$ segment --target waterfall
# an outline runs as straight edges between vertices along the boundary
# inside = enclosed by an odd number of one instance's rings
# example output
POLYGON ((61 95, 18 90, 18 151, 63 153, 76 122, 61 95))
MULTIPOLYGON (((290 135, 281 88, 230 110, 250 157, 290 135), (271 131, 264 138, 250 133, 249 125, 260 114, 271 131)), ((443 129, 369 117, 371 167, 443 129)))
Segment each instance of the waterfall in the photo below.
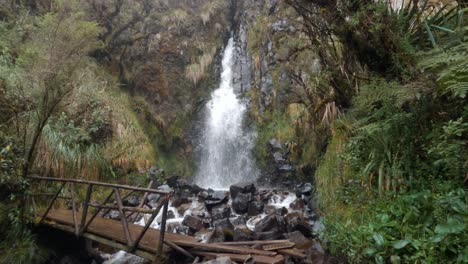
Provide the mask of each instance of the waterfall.
POLYGON ((254 145, 255 134, 251 131, 243 124, 247 108, 246 103, 239 99, 235 93, 233 87, 233 63, 235 50, 233 38, 230 38, 224 52, 222 62, 222 73, 219 87, 212 93, 210 101, 206 104, 206 116, 204 122, 204 128, 203 132, 201 162, 195 180, 196 184, 204 188, 221 189, 226 189, 232 184, 239 182, 253 181, 256 180, 258 173, 251 155, 252 149, 254 145))

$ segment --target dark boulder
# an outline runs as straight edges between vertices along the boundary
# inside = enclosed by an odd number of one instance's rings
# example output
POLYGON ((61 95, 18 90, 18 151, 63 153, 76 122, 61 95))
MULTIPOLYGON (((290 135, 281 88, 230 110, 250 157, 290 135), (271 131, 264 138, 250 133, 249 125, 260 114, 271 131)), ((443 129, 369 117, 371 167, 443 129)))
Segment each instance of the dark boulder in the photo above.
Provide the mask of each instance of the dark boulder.
POLYGON ((185 212, 191 207, 191 203, 183 203, 185 204, 181 204, 177 206, 177 211, 179 215, 184 215, 185 212))
POLYGON ((270 140, 269 141, 270 147, 273 149, 279 149, 281 150, 283 148, 282 145, 279 140, 278 140, 274 138, 270 140))
POLYGON ((125 198, 122 202, 124 206, 128 206, 133 207, 138 206, 140 204, 140 200, 138 196, 131 195, 131 196, 125 198))
POLYGON ((243 225, 239 225, 234 227, 233 236, 234 241, 245 241, 252 240, 253 233, 247 226, 243 225))
POLYGON ((255 186, 253 183, 239 183, 230 186, 230 194, 232 199, 235 199, 236 195, 240 193, 246 194, 250 193, 250 194, 254 195, 256 191, 256 187, 255 186))
POLYGON ((247 209, 248 216, 255 216, 263 212, 264 204, 263 202, 259 201, 254 201, 248 204, 248 211, 247 209))
POLYGON ((228 197, 225 191, 216 191, 210 190, 208 191, 208 195, 205 199, 205 205, 209 211, 213 207, 220 204, 225 203, 228 201, 228 197))
POLYGON ((295 243, 295 247, 299 249, 306 249, 311 246, 312 242, 312 241, 306 238, 302 233, 298 231, 293 231, 295 232, 285 233, 282 235, 288 240, 295 243))
POLYGON ((246 217, 243 215, 239 215, 234 217, 229 218, 229 219, 234 226, 241 225, 245 225, 247 221, 246 217))
POLYGON ((269 215, 272 214, 277 214, 283 216, 287 214, 288 212, 287 208, 285 207, 280 207, 278 208, 272 205, 265 205, 263 211, 265 213, 269 215))
POLYGON ((248 209, 249 204, 252 199, 252 194, 248 193, 238 193, 232 202, 232 208, 236 213, 241 214, 246 213, 248 209))
POLYGON ((229 220, 230 219, 221 219, 219 220, 215 220, 212 222, 212 226, 215 228, 219 228, 220 227, 224 229, 222 230, 230 230, 231 233, 234 229, 234 226, 232 224, 229 220))
POLYGON ((295 201, 290 204, 290 208, 293 210, 299 211, 303 211, 305 208, 305 201, 301 198, 297 198, 295 201))
POLYGON ((300 232, 307 237, 311 237, 311 227, 308 221, 304 215, 303 213, 298 212, 294 212, 286 215, 285 217, 287 229, 288 233, 289 232, 299 231, 300 232))
POLYGON ((182 204, 191 203, 190 199, 187 197, 178 196, 174 196, 172 200, 172 206, 177 207, 181 205, 182 204))
POLYGON ((215 243, 228 241, 232 241, 233 239, 233 230, 229 229, 226 229, 221 226, 214 228, 213 232, 209 240, 207 241, 210 243, 215 243))
POLYGON ((279 233, 283 233, 286 229, 286 224, 285 219, 281 216, 276 214, 272 214, 265 217, 256 224, 254 230, 256 232, 260 232, 275 231, 279 233))
POLYGON ((312 184, 310 183, 302 183, 296 186, 296 196, 298 197, 302 197, 302 195, 306 196, 310 196, 312 194, 313 188, 312 184))
POLYGON ((265 232, 254 232, 252 236, 253 240, 274 240, 280 238, 281 236, 280 232, 276 231, 267 231, 265 232))
POLYGON ((184 218, 184 221, 183 219, 182 224, 190 228, 191 230, 196 232, 204 228, 205 226, 205 224, 202 219, 199 218, 194 216, 188 215, 187 214, 184 218))
POLYGON ((214 206, 211 210, 211 216, 213 221, 219 220, 222 219, 228 219, 231 213, 231 209, 228 205, 224 204, 219 204, 221 205, 214 206))

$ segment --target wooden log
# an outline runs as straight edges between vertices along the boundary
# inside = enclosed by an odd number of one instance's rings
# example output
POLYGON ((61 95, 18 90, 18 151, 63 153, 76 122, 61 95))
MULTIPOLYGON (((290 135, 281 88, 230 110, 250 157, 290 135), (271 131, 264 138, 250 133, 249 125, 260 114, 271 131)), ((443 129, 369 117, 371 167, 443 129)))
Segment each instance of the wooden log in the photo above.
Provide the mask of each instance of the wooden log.
POLYGON ((212 243, 189 242, 185 241, 175 241, 174 243, 180 246, 185 247, 190 247, 196 250, 203 250, 217 252, 225 253, 248 254, 257 255, 270 256, 274 256, 278 253, 271 251, 259 250, 236 246, 229 246, 212 243))
MULTIPOLYGON (((88 210, 89 202, 91 197, 93 185, 91 184, 89 184, 87 190, 85 200, 83 204, 83 207, 81 221, 80 227, 83 228, 85 227, 88 210)), ((81 229, 79 233, 82 233, 81 229)))
POLYGON ((169 240, 164 240, 165 245, 166 244, 173 249, 178 252, 186 256, 191 259, 194 259, 195 257, 187 251, 180 247, 176 245, 176 244, 169 240))
POLYGON ((211 243, 214 244, 220 245, 237 246, 243 246, 260 245, 264 245, 275 244, 291 242, 288 240, 255 240, 253 241, 241 241, 231 242, 227 242, 211 243))
POLYGON ((161 252, 162 252, 164 240, 166 225, 167 214, 168 208, 169 198, 167 197, 164 201, 164 205, 163 209, 162 218, 160 229, 160 237, 158 251, 161 252))
POLYGON ((217 253, 201 251, 191 251, 193 254, 201 256, 210 258, 225 257, 229 257, 234 261, 244 263, 250 260, 257 264, 279 264, 284 263, 284 257, 281 255, 277 255, 273 257, 256 255, 243 254, 223 253, 217 253))
POLYGON ((132 240, 129 232, 128 225, 125 215, 124 211, 122 209, 123 206, 120 194, 118 189, 116 188, 115 187, 114 191, 116 202, 117 200, 118 210, 119 211, 121 218, 120 216, 121 221, 124 231, 125 236, 127 241, 127 245, 130 246, 132 245, 132 240))
POLYGON ((277 252, 283 255, 299 258, 306 258, 306 255, 303 253, 304 252, 295 248, 291 248, 293 249, 281 249, 277 250, 277 252))
MULTIPOLYGON (((145 214, 151 214, 157 210, 155 209, 147 209, 143 208, 131 207, 123 206, 122 209, 123 211, 128 212, 137 212, 145 214)), ((118 206, 109 204, 102 204, 94 203, 90 203, 89 206, 96 208, 103 209, 118 210, 118 206)))
POLYGON ((295 243, 291 242, 284 242, 286 243, 281 243, 269 245, 265 245, 261 248, 263 248, 263 250, 272 251, 272 250, 285 249, 291 248, 295 246, 295 243))
POLYGON ((46 210, 42 216, 41 221, 40 219, 39 223, 42 223, 46 217, 53 205, 55 201, 59 195, 66 183, 67 182, 63 182, 59 189, 54 196, 52 200, 49 204, 46 210))
POLYGON ((29 176, 29 178, 37 180, 54 181, 65 182, 73 182, 79 184, 91 184, 96 186, 100 186, 114 188, 130 190, 137 191, 152 193, 163 194, 170 194, 170 192, 167 192, 154 189, 144 188, 125 185, 116 184, 99 182, 94 181, 90 181, 75 179, 68 179, 51 177, 29 176))
POLYGON ((77 210, 76 206, 75 197, 74 183, 71 183, 70 186, 71 201, 72 205, 73 219, 73 223, 75 230, 75 234, 78 238, 79 234, 79 229, 77 217, 77 210))

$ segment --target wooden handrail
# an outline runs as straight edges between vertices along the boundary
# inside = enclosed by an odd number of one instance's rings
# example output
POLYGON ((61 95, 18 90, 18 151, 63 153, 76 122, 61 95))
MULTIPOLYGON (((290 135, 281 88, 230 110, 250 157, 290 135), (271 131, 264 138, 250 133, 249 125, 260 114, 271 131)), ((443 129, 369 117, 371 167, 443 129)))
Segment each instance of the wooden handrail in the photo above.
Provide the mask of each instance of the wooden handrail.
POLYGON ((64 182, 71 182, 79 184, 89 184, 97 186, 101 186, 106 187, 122 189, 137 191, 152 193, 163 194, 169 194, 172 192, 166 192, 164 191, 147 188, 136 187, 125 185, 116 184, 110 183, 105 183, 93 181, 90 181, 75 179, 58 178, 52 177, 46 177, 31 175, 33 176, 29 176, 29 178, 39 180, 53 181, 64 182))

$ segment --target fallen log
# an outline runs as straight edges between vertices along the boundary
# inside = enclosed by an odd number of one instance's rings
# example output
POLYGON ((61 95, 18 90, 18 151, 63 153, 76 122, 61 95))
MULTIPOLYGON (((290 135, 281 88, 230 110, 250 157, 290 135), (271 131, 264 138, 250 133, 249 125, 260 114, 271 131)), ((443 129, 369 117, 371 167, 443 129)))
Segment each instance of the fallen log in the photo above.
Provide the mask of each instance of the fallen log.
POLYGON ((208 251, 215 252, 225 253, 248 254, 266 256, 274 256, 278 253, 271 251, 259 250, 242 247, 230 246, 223 245, 212 243, 214 244, 206 243, 195 242, 179 241, 172 241, 176 244, 183 247, 190 247, 196 250, 208 251))
POLYGON ((213 258, 224 257, 229 257, 232 259, 231 260, 243 263, 247 261, 252 260, 257 264, 279 264, 284 263, 284 257, 281 255, 277 255, 273 257, 267 256, 252 255, 246 254, 221 253, 216 253, 200 251, 191 251, 193 254, 205 257, 213 258))
POLYGON ((269 245, 265 245, 261 248, 264 250, 271 251, 282 249, 287 249, 291 248, 295 246, 295 243, 291 242, 284 242, 286 243, 281 243, 269 245))

